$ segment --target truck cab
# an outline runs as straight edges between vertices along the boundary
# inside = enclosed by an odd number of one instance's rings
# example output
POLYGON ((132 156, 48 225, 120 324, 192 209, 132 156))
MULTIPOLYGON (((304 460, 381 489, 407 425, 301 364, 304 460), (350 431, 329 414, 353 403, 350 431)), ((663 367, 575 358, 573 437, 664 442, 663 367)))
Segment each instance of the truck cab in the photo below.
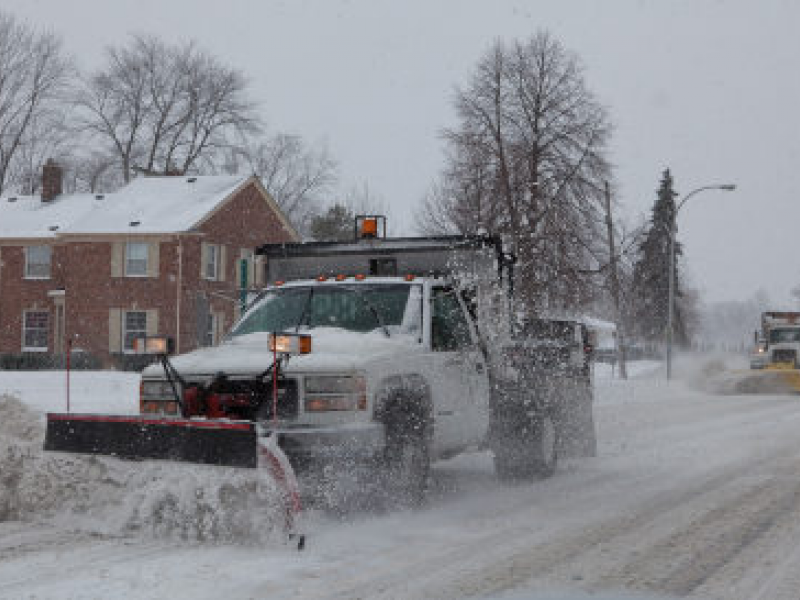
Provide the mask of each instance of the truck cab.
POLYGON ((798 369, 800 354, 800 312, 788 311, 767 311, 762 314, 761 323, 761 330, 754 333, 756 346, 751 356, 751 368, 792 369, 798 369))

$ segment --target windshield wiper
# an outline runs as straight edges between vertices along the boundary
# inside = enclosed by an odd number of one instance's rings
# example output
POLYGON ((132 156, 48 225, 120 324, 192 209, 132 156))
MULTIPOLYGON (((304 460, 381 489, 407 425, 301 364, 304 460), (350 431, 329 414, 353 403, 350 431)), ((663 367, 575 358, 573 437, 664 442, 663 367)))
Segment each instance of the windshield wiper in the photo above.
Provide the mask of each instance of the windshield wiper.
POLYGON ((369 301, 364 293, 359 291, 353 291, 362 299, 367 307, 373 315, 387 338, 391 337, 390 333, 388 328, 383 321, 378 311, 369 301))

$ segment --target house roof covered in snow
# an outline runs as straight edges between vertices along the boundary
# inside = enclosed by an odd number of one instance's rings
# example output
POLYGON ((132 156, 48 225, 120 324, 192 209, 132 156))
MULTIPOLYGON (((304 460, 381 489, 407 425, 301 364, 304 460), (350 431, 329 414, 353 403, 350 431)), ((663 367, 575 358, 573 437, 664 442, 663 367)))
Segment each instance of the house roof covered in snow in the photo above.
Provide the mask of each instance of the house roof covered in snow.
MULTIPOLYGON (((43 202, 39 196, 0 197, 0 239, 49 238, 66 235, 129 234, 155 234, 185 232, 194 228, 217 209, 238 190, 251 180, 256 180, 251 176, 189 176, 151 177, 138 177, 116 192, 107 194, 73 194, 61 195, 48 202, 43 202)), ((291 230, 291 226, 284 219, 284 224, 291 230)), ((273 208, 278 209, 270 198, 273 208)))
POLYGON ((54 238, 62 231, 83 215, 89 214, 98 202, 93 194, 73 194, 61 196, 50 202, 42 202, 39 196, 22 196, 12 195, 0 197, 0 239, 54 238))

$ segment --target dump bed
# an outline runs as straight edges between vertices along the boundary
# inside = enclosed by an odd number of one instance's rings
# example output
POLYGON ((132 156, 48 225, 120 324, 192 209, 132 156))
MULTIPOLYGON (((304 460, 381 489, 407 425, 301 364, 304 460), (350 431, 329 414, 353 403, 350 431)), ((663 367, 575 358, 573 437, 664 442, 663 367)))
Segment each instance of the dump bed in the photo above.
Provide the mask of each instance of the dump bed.
POLYGON ((266 257, 266 277, 269 282, 316 278, 321 275, 331 277, 342 275, 350 277, 357 275, 376 276, 403 276, 407 275, 440 277, 458 274, 499 277, 502 253, 498 239, 486 236, 441 236, 418 238, 382 238, 362 239, 350 243, 334 242, 318 242, 263 245, 257 249, 257 254, 266 257))

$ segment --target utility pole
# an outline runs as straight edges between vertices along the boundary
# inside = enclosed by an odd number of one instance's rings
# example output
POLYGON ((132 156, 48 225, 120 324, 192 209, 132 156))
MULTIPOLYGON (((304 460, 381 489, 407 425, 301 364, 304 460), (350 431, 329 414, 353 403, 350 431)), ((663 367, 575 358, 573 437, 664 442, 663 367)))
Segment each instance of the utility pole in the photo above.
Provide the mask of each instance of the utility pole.
POLYGON ((614 305, 616 327, 616 347, 619 364, 619 373, 621 379, 627 379, 626 356, 626 352, 623 333, 622 314, 620 302, 619 283, 617 260, 617 254, 614 239, 614 230, 611 206, 611 200, 610 187, 608 181, 605 181, 605 188, 606 226, 607 224, 609 251, 610 285, 612 298, 614 305))

